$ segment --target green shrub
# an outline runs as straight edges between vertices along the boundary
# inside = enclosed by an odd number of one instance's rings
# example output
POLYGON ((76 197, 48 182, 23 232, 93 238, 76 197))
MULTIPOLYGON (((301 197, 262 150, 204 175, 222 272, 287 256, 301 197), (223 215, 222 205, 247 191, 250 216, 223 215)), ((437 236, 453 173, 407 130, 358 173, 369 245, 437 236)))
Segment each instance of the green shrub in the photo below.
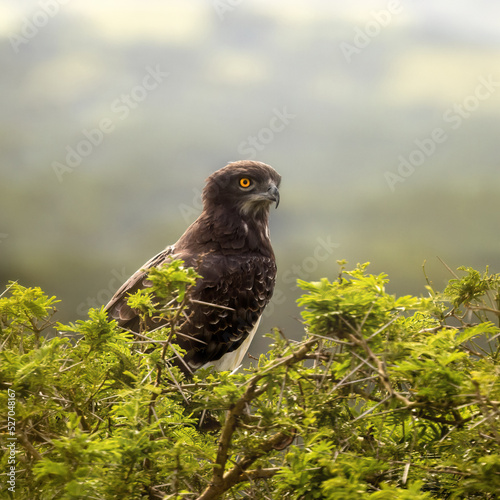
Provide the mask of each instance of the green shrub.
POLYGON ((356 500, 495 499, 500 491, 500 402, 498 325, 500 276, 466 269, 440 293, 428 286, 429 298, 395 297, 385 292, 388 277, 368 275, 366 264, 348 272, 342 267, 339 279, 298 283, 305 292, 300 301, 305 330, 302 342, 289 341, 280 331, 273 332, 271 350, 260 358, 256 366, 235 375, 203 369, 188 381, 171 361, 181 352, 175 344, 174 323, 189 299, 189 289, 198 275, 178 262, 152 273, 152 291, 162 298, 157 304, 150 293, 138 293, 129 300, 146 315, 160 314, 168 320, 167 326, 135 337, 109 320, 103 310, 91 309, 87 320, 67 325, 53 323, 56 300, 39 290, 11 283, 0 299, 0 403, 6 418, 1 465, 4 497, 38 499, 211 499, 215 498, 356 500), (7 482, 13 447, 16 451, 14 490, 7 482), (209 431, 199 429, 200 420, 220 422, 209 431))

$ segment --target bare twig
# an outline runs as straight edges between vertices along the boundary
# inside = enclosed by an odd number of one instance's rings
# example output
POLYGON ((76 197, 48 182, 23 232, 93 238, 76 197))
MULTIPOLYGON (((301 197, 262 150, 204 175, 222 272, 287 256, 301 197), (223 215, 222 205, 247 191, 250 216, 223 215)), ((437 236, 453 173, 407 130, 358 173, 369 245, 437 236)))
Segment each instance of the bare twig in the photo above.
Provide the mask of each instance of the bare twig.
POLYGON ((235 311, 235 309, 230 307, 225 306, 218 304, 207 302, 195 299, 194 299, 189 300, 193 303, 195 303, 201 305, 206 305, 211 307, 218 308, 230 311, 235 311))
POLYGON ((403 403, 407 407, 412 405, 411 401, 396 391, 394 389, 390 383, 389 377, 382 362, 371 349, 366 340, 361 334, 350 334, 349 336, 353 342, 362 348, 375 366, 375 370, 378 374, 381 382, 384 387, 391 396, 403 403))
POLYGON ((269 372, 281 366, 290 366, 303 360, 312 349, 318 343, 318 339, 309 339, 303 343, 299 349, 291 354, 278 360, 261 372, 256 374, 247 381, 245 392, 227 412, 225 422, 222 428, 219 440, 218 448, 213 468, 212 480, 210 484, 198 498, 198 500, 214 500, 218 498, 225 492, 242 480, 246 480, 245 471, 256 460, 282 444, 290 436, 285 432, 279 432, 270 437, 261 444, 258 450, 251 451, 241 457, 231 470, 225 472, 226 465, 229 457, 229 449, 232 437, 238 425, 238 420, 249 403, 267 390, 266 382, 260 386, 258 384, 269 372))

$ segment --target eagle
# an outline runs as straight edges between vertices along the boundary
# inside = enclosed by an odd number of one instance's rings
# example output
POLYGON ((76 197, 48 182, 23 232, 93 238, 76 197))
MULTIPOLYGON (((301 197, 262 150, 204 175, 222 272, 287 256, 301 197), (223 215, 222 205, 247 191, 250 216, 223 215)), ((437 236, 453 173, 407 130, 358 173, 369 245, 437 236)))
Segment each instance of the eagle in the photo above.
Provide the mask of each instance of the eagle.
MULTIPOLYGON (((262 162, 244 160, 230 163, 208 177, 202 193, 203 210, 198 218, 188 228, 176 243, 166 248, 147 262, 120 287, 105 307, 109 317, 128 330, 139 334, 140 322, 139 312, 127 304, 128 297, 140 289, 152 287, 148 277, 149 269, 159 267, 173 259, 181 259, 185 266, 193 267, 200 276, 192 289, 182 324, 177 325, 176 343, 186 351, 179 366, 187 376, 202 367, 213 366, 220 371, 234 371, 240 366, 254 336, 265 308, 273 294, 277 270, 274 252, 271 243, 268 223, 270 208, 274 202, 277 209, 280 199, 279 187, 282 178, 272 167, 262 162)), ((152 320, 145 326, 149 329, 158 328, 159 324, 152 320)))

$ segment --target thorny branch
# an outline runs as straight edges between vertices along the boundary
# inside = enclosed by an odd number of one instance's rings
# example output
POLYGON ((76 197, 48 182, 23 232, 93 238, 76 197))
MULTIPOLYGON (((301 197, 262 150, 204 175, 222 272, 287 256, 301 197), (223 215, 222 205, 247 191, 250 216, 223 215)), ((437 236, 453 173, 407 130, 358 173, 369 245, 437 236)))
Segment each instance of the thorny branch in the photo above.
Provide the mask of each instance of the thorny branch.
POLYGON ((402 402, 406 406, 408 407, 412 405, 411 401, 401 394, 394 390, 390 382, 390 380, 383 363, 374 353, 363 336, 356 332, 353 334, 348 334, 353 343, 357 345, 363 349, 372 363, 374 364, 376 371, 382 384, 389 394, 392 397, 402 402))
POLYGON ((225 472, 226 463, 229 457, 229 449, 232 437, 238 425, 238 420, 241 416, 250 402, 267 390, 266 382, 259 387, 258 383, 270 372, 281 366, 290 366, 305 359, 307 355, 318 343, 318 339, 310 339, 302 344, 298 350, 289 355, 278 360, 263 371, 258 373, 248 380, 246 390, 236 403, 227 411, 225 422, 220 435, 217 453, 213 468, 212 481, 202 494, 196 500, 208 500, 215 499, 239 482, 247 479, 245 475, 247 468, 259 458, 278 446, 290 436, 285 432, 279 432, 271 436, 260 445, 258 450, 252 451, 241 457, 233 468, 225 472))

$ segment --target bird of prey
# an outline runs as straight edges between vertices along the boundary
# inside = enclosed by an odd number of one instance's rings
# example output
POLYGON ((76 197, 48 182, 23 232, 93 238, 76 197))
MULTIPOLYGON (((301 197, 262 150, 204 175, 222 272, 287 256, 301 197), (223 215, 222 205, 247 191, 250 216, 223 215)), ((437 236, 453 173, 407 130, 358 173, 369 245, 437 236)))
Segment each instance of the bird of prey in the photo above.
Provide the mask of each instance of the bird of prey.
MULTIPOLYGON (((213 366, 220 371, 233 371, 239 367, 257 330, 264 309, 272 297, 276 274, 276 262, 270 240, 268 223, 270 206, 274 203, 278 206, 280 200, 279 191, 281 177, 271 166, 255 161, 236 161, 228 164, 208 177, 202 193, 203 209, 196 221, 192 223, 176 243, 170 246, 151 259, 126 281, 106 305, 108 316, 130 331, 139 333, 140 318, 137 311, 127 305, 128 296, 142 288, 151 287, 146 275, 151 267, 158 267, 172 259, 182 259, 186 266, 194 267, 200 276, 192 290, 183 323, 177 326, 177 342, 186 352, 179 366, 187 375, 202 367, 213 366)), ((151 322, 147 328, 156 328, 160 324, 151 322)))

